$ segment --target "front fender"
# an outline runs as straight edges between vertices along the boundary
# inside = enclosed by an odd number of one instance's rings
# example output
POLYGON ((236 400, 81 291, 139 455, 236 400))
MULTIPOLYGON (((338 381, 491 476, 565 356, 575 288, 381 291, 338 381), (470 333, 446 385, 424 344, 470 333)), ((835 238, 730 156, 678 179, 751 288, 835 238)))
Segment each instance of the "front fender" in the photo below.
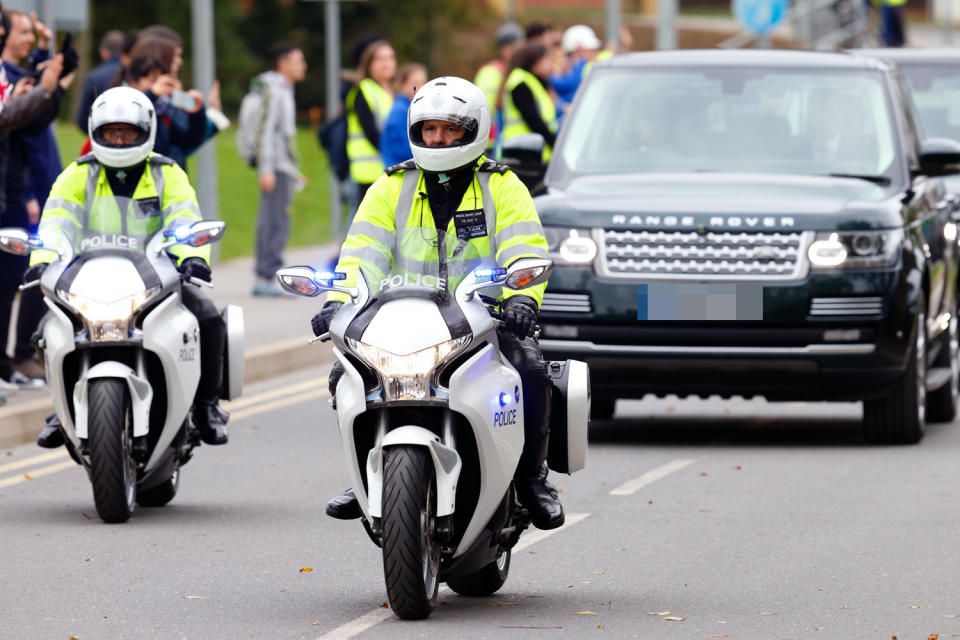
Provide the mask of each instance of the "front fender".
POLYGON ((456 488, 462 465, 461 459, 457 451, 442 444, 438 436, 424 428, 419 426, 408 425, 392 430, 385 436, 380 444, 369 452, 367 459, 368 499, 368 512, 371 517, 382 517, 383 463, 384 449, 394 446, 403 445, 423 446, 428 450, 432 458, 436 475, 437 495, 437 516, 451 515, 455 509, 456 488))
POLYGON ((74 387, 73 395, 76 418, 76 434, 78 438, 84 439, 88 437, 88 423, 89 397, 88 390, 90 381, 101 378, 114 378, 123 380, 127 383, 130 393, 133 417, 133 436, 138 437, 147 435, 149 431, 149 415, 152 398, 152 389, 148 381, 140 377, 127 365, 113 361, 105 361, 94 366, 85 373, 74 387))

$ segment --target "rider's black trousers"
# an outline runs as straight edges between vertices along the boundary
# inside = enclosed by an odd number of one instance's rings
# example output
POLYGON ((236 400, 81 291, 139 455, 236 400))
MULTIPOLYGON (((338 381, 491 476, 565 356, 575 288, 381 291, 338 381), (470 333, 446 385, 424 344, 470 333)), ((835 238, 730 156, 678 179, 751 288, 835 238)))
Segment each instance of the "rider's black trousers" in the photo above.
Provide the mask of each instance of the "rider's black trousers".
MULTIPOLYGON (((541 464, 546 459, 548 447, 552 385, 547 374, 542 352, 534 338, 519 339, 509 334, 500 333, 499 338, 501 352, 520 375, 523 393, 523 404, 525 420, 524 448, 515 474, 519 478, 532 477, 539 473, 541 464)), ((331 396, 335 396, 336 386, 345 371, 342 364, 338 361, 333 364, 328 380, 331 396)))
POLYGON ((200 355, 201 375, 196 395, 197 402, 214 403, 219 400, 221 390, 223 358, 226 336, 226 328, 223 319, 215 305, 199 288, 188 284, 184 284, 181 294, 183 305, 197 317, 200 331, 200 355))

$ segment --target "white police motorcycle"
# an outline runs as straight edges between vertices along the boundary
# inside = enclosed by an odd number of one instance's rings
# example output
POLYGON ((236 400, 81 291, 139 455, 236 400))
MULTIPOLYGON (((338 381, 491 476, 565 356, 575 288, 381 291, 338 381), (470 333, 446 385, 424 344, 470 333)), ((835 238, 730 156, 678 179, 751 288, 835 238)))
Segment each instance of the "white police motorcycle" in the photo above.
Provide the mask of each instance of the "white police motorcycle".
MULTIPOLYGON (((511 549, 530 523, 528 512, 518 502, 512 479, 525 442, 521 377, 498 350, 497 323, 478 294, 481 290, 502 287, 520 289, 545 282, 554 266, 550 260, 529 258, 516 260, 508 269, 484 268, 478 259, 449 262, 445 271, 421 272, 438 267, 425 262, 420 272, 396 270, 380 280, 359 276, 356 289, 338 285, 343 273, 319 273, 306 266, 284 268, 276 274, 284 289, 307 297, 338 290, 352 297, 333 318, 329 333, 313 341, 330 339, 345 371, 336 388, 335 404, 351 482, 364 515, 361 521, 375 544, 381 546, 389 604, 397 616, 408 620, 428 617, 435 605, 440 581, 461 595, 491 595, 503 585, 510 569, 511 549)), ((589 409, 589 383, 586 363, 569 361, 548 367, 555 378, 549 464, 555 471, 571 473, 584 467, 589 409)), ((435 246, 447 246, 447 255, 456 255, 465 245, 441 234, 435 246)))
MULTIPOLYGON (((67 242, 57 244, 58 258, 48 266, 39 282, 48 311, 39 343, 55 409, 66 434, 66 447, 73 459, 85 467, 92 484, 97 512, 104 522, 125 522, 136 506, 162 506, 174 498, 179 485, 181 468, 200 439, 189 417, 200 375, 199 327, 197 319, 181 303, 180 287, 207 284, 195 278, 192 285, 182 284, 180 274, 164 251, 177 244, 200 246, 219 239, 226 225, 220 221, 204 221, 176 228, 174 235, 154 234, 152 238, 92 233, 78 240, 79 253, 67 242)), ((222 398, 231 399, 240 396, 243 374, 243 316, 241 307, 229 305, 223 311, 227 332, 222 398)), ((20 229, 0 229, 0 249, 22 255, 45 246, 43 240, 20 229)))

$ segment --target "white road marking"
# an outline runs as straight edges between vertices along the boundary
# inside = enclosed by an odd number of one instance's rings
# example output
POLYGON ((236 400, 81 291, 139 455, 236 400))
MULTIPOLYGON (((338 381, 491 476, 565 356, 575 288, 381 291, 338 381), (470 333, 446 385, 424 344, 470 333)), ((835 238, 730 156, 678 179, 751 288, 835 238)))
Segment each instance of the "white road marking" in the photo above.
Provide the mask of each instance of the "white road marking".
MULTIPOLYGON (((321 636, 316 640, 347 640, 358 635, 393 616, 392 609, 380 607, 344 624, 321 636)), ((563 531, 589 517, 589 513, 566 514, 564 526, 551 530, 533 530, 524 534, 512 551, 520 551, 542 541, 552 535, 563 531)), ((452 592, 444 585, 439 591, 439 595, 446 595, 452 592)))
POLYGON ((242 397, 234 401, 228 401, 223 403, 223 408, 229 411, 237 411, 243 408, 274 398, 286 396, 302 391, 306 391, 319 388, 326 389, 327 377, 325 376, 298 383, 284 386, 259 393, 252 396, 242 397))
POLYGON ((682 469, 696 461, 693 459, 676 459, 652 470, 610 491, 610 495, 631 495, 640 489, 674 472, 682 469))

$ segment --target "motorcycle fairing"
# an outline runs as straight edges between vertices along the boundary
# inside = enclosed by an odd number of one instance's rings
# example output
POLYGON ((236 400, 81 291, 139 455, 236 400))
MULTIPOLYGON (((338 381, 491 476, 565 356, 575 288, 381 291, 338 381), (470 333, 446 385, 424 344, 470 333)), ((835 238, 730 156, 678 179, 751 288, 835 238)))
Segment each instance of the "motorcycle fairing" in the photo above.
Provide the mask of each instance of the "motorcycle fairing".
POLYGON ((140 437, 149 434, 149 415, 153 392, 148 381, 140 377, 128 366, 122 363, 113 361, 106 361, 97 364, 81 375, 74 388, 73 393, 75 416, 76 437, 80 439, 88 438, 89 397, 88 392, 91 380, 103 378, 114 378, 122 380, 127 384, 130 393, 133 424, 133 437, 140 437))

